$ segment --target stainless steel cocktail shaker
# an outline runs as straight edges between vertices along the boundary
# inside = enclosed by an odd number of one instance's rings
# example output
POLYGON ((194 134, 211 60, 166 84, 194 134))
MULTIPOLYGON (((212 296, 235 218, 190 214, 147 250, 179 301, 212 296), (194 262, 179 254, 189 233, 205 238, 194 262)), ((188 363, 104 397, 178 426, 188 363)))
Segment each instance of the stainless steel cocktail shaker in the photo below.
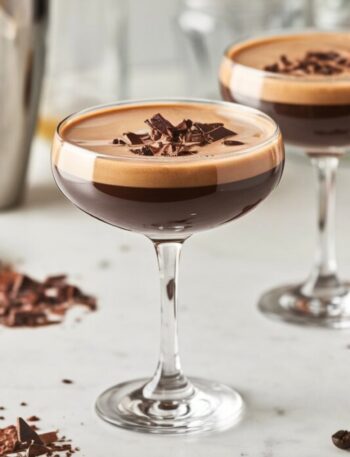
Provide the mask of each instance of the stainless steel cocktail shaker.
POLYGON ((45 59, 45 38, 48 14, 48 0, 0 0, 0 105, 1 109, 0 120, 0 210, 11 207, 20 202, 23 193, 31 143, 35 127, 45 59))

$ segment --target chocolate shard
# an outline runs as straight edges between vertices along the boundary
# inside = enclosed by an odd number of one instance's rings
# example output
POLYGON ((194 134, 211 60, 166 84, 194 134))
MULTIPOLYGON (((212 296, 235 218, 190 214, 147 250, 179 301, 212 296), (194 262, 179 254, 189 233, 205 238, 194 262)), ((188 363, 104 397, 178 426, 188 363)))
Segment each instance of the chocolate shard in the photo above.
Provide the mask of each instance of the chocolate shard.
POLYGON ((144 121, 152 128, 159 131, 161 133, 165 135, 170 135, 174 128, 174 126, 166 119, 159 113, 155 114, 151 119, 144 121))
POLYGON ((26 452, 26 457, 35 457, 43 455, 48 455, 48 454, 50 451, 50 449, 44 445, 32 443, 28 448, 26 452))
POLYGON ((212 131, 224 126, 224 124, 222 123, 201 123, 196 122, 194 125, 199 131, 206 134, 212 131))
POLYGON ((293 64, 292 63, 289 59, 285 54, 284 54, 280 56, 280 60, 285 66, 289 66, 293 64))
POLYGON ((154 152, 150 146, 146 145, 145 145, 140 148, 134 148, 130 149, 130 151, 136 154, 146 156, 154 156, 154 152))
POLYGON ((202 132, 192 130, 187 132, 186 133, 184 138, 185 142, 190 143, 195 143, 204 145, 209 143, 208 142, 202 132))
POLYGON ((245 143, 241 141, 233 140, 224 140, 223 143, 224 145, 229 146, 235 146, 244 145, 245 143))
POLYGON ((213 130, 207 134, 207 135, 211 142, 214 142, 225 138, 230 136, 234 136, 238 134, 237 133, 230 130, 223 126, 220 126, 220 127, 213 130))
POLYGON ((39 436, 23 418, 19 417, 18 419, 17 417, 17 424, 16 426, 17 430, 18 438, 20 442, 30 443, 34 443, 39 445, 43 445, 44 444, 40 437, 39 436))
POLYGON ((350 449, 350 432, 345 430, 339 430, 339 431, 332 435, 332 440, 334 445, 339 448, 342 449, 347 450, 345 449, 350 449))
POLYGON ((156 141, 158 141, 162 136, 161 132, 157 130, 152 128, 150 136, 151 140, 156 141))
POLYGON ((40 438, 45 445, 47 445, 55 442, 58 440, 58 436, 57 431, 48 431, 50 432, 40 433, 39 436, 40 438))
POLYGON ((276 63, 268 65, 267 65, 263 67, 264 70, 268 72, 278 73, 280 70, 279 65, 276 63))
POLYGON ((190 129, 192 128, 193 122, 189 119, 185 119, 181 122, 176 126, 175 125, 175 130, 180 131, 178 132, 184 133, 190 129))
POLYGON ((139 145, 144 144, 145 139, 145 135, 141 134, 137 134, 132 132, 123 133, 125 134, 123 135, 126 136, 132 145, 139 145))

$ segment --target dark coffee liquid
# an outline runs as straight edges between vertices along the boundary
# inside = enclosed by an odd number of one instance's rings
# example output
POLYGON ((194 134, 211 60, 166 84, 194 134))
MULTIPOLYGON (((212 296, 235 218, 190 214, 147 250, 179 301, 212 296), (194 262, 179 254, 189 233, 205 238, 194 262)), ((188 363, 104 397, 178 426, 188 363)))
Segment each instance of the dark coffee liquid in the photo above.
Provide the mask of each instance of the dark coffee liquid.
POLYGON ((309 149, 326 148, 336 147, 341 148, 350 145, 350 105, 312 105, 292 104, 269 102, 251 98, 233 93, 228 87, 221 85, 221 91, 222 95, 225 100, 239 103, 259 109, 272 117, 280 127, 284 138, 286 142, 304 147, 309 149))
POLYGON ((249 211, 265 198, 278 183, 281 177, 283 169, 283 161, 278 166, 268 171, 253 177, 229 183, 197 187, 163 188, 144 188, 117 186, 91 182, 71 176, 55 167, 53 171, 58 185, 67 197, 77 206, 84 211, 101 220, 117 227, 155 236, 163 236, 168 234, 173 237, 177 234, 189 234, 201 230, 209 229, 233 220, 249 211))

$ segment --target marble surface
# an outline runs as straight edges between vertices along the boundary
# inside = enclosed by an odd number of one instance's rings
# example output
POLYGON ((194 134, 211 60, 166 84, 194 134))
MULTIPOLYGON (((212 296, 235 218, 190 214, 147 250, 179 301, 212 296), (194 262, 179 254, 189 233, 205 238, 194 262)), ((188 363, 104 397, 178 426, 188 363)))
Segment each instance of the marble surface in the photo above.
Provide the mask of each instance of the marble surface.
MULTIPOLYGON (((41 279, 48 274, 65 272, 86 291, 98 295, 99 312, 86 315, 79 324, 69 320, 65 325, 39 329, 0 329, 0 404, 5 406, 6 424, 18 415, 26 417, 32 414, 40 415, 42 428, 58 427, 80 447, 82 456, 91 457, 119 456, 176 457, 335 457, 344 453, 333 446, 330 437, 337 429, 350 428, 349 380, 350 376, 350 332, 308 329, 272 322, 261 316, 256 308, 258 297, 265 289, 281 283, 304 278, 310 266, 314 247, 315 224, 314 177, 307 160, 289 158, 282 183, 270 198, 252 213, 234 223, 191 238, 184 247, 181 268, 180 342, 183 364, 187 374, 212 378, 236 387, 243 394, 247 407, 246 415, 237 427, 222 433, 182 437, 147 436, 117 429, 98 420, 93 409, 94 400, 103 389, 124 380, 151 375, 157 362, 159 327, 159 294, 155 254, 149 241, 140 236, 112 228, 87 216, 70 205, 55 187, 49 170, 49 144, 37 140, 34 145, 26 203, 20 208, 0 214, 0 253, 2 259, 15 263, 19 269, 41 279), (74 379, 74 385, 62 385, 62 378, 74 379), (27 408, 19 406, 22 401, 28 402, 27 408)), ((337 227, 339 260, 342 275, 350 277, 350 194, 349 190, 350 169, 345 165, 339 171, 337 227)))

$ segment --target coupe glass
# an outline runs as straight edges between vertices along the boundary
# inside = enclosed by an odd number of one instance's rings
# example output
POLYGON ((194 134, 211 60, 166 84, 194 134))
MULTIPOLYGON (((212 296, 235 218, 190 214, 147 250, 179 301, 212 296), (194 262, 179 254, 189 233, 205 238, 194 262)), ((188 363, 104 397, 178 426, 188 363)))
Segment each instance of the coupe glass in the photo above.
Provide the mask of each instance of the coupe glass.
POLYGON ((160 273, 161 297, 161 337, 159 362, 153 378, 135 380, 119 384, 102 393, 95 404, 99 416, 110 423, 125 428, 152 433, 186 433, 228 428, 239 419, 243 410, 243 403, 240 395, 231 388, 214 381, 186 377, 182 371, 178 348, 177 325, 177 310, 178 266, 181 248, 185 240, 197 231, 212 228, 234 219, 247 212, 265 198, 279 182, 283 170, 284 154, 280 131, 275 123, 267 116, 255 110, 229 103, 198 100, 154 100, 129 102, 93 108, 72 115, 60 123, 55 134, 52 156, 53 173, 58 186, 68 199, 85 212, 105 222, 121 228, 142 233, 152 241, 157 255, 160 273), (105 155, 65 141, 62 132, 66 126, 82 117, 119 107, 129 107, 135 105, 151 107, 160 112, 162 103, 185 107, 195 103, 216 111, 222 109, 234 119, 241 119, 252 125, 262 122, 269 126, 270 136, 259 143, 234 152, 228 147, 228 152, 214 156, 157 157, 105 155), (214 181, 214 186, 195 185, 191 198, 186 188, 162 188, 160 193, 146 188, 140 190, 136 184, 132 191, 126 190, 116 197, 112 190, 113 180, 120 179, 127 168, 135 178, 151 172, 156 165, 158 174, 176 176, 176 180, 197 183, 209 173, 214 181), (235 182, 229 189, 219 183, 230 169, 234 174, 243 165, 248 176, 256 177, 257 170, 262 163, 267 167, 268 172, 252 180, 248 179, 240 184, 235 182), (108 168, 110 185, 101 185, 91 182, 101 168, 108 168), (68 174, 65 165, 71 161, 78 172, 83 171, 91 180, 68 174))
MULTIPOLYGON (((259 109, 272 117, 279 125, 286 143, 301 147, 310 158, 318 179, 318 243, 313 267, 308 278, 300 284, 285 285, 265 293, 259 303, 260 310, 270 317, 300 325, 339 328, 350 328, 350 285, 338 278, 335 244, 335 183, 339 159, 350 145, 350 77, 324 78, 296 76, 270 72, 246 66, 236 61, 234 55, 239 48, 251 43, 259 43, 265 37, 234 44, 227 49, 220 68, 220 83, 222 95, 225 100, 236 102, 259 109), (290 101, 283 101, 288 93, 289 100, 291 91, 294 98, 290 101), (299 100, 302 95, 310 100, 303 103, 299 100), (318 103, 309 102, 318 96, 318 103)), ((303 33, 318 33, 322 35, 327 32, 308 31, 303 33)), ((280 40, 289 35, 278 34, 280 40)))

